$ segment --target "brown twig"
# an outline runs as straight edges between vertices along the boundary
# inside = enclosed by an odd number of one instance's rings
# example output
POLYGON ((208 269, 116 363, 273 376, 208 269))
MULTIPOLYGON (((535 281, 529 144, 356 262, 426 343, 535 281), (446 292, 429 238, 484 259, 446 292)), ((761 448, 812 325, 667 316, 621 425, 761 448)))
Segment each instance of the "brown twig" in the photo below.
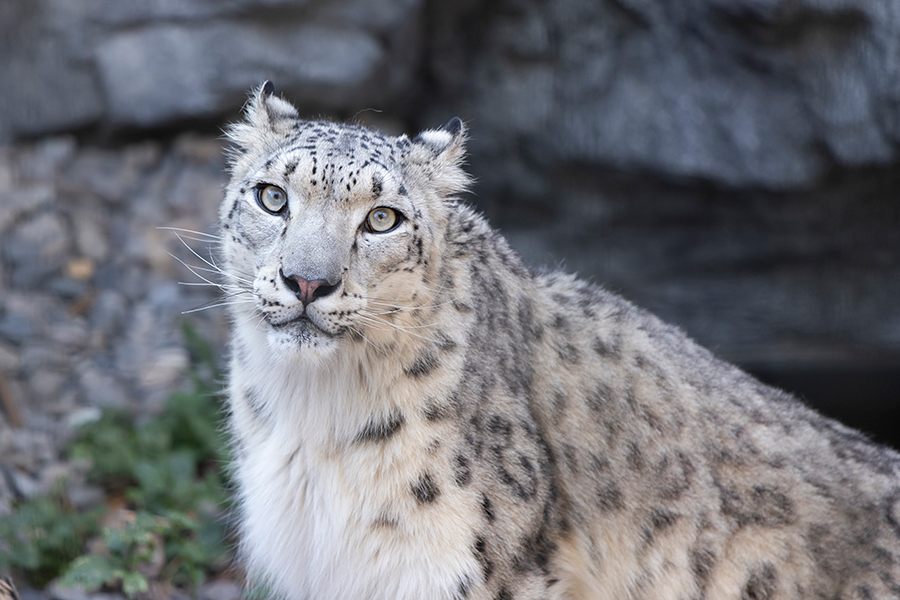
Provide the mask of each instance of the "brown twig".
POLYGON ((18 428, 22 426, 22 420, 18 405, 3 373, 0 371, 0 402, 12 426, 18 428))

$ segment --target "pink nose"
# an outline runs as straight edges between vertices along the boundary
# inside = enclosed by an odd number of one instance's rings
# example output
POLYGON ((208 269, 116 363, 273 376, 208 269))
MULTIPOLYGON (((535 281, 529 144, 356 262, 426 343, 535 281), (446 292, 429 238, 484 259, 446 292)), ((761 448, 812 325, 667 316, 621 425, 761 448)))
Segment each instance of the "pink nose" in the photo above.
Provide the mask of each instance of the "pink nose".
POLYGON ((322 297, 330 295, 337 287, 337 285, 330 285, 328 281, 324 279, 319 279, 309 280, 297 275, 285 275, 282 270, 281 276, 285 284, 295 295, 302 303, 305 307, 310 303, 322 297))

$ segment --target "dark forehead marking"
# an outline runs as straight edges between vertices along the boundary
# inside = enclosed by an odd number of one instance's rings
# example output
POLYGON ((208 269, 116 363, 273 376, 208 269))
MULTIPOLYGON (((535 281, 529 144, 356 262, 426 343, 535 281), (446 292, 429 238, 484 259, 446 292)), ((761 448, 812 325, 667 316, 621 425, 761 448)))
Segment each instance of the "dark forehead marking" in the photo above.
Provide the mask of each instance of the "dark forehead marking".
MULTIPOLYGON (((382 195, 386 179, 390 178, 390 173, 396 170, 398 157, 405 157, 408 153, 405 148, 403 139, 388 138, 358 125, 298 120, 296 133, 286 147, 277 152, 283 156, 298 152, 307 154, 312 160, 310 184, 315 185, 321 172, 321 183, 349 189, 350 185, 358 183, 355 177, 366 167, 382 172, 378 174, 373 173, 371 193, 376 198, 382 195), (349 177, 339 176, 345 165, 337 157, 348 158, 349 177), (323 164, 318 164, 317 155, 324 158, 323 164)), ((285 178, 292 176, 300 161, 298 156, 289 157, 282 168, 282 173, 285 178)), ((275 165, 274 157, 270 157, 265 165, 266 171, 275 165)), ((398 192, 402 195, 409 194, 401 181, 398 192)))
POLYGON ((373 177, 372 190, 372 194, 376 200, 378 198, 381 196, 383 187, 383 182, 380 174, 375 174, 373 177))

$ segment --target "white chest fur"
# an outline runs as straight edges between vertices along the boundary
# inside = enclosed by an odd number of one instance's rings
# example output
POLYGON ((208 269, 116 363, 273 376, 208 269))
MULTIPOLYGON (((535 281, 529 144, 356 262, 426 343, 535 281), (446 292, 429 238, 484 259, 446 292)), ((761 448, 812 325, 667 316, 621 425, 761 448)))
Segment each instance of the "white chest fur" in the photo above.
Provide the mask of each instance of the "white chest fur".
MULTIPOLYGON (((335 363, 328 368, 285 369, 256 365, 234 365, 232 379, 233 426, 243 448, 236 470, 241 502, 243 548, 251 570, 260 573, 288 598, 324 600, 454 598, 462 579, 476 577, 480 570, 471 552, 473 532, 466 524, 478 520, 472 512, 476 502, 465 492, 441 480, 445 458, 425 447, 434 445, 426 424, 407 413, 401 432, 384 442, 372 443, 359 439, 359 433, 372 416, 373 382, 362 382, 335 363), (439 502, 422 503, 409 491, 426 472, 440 492, 439 502), (253 413, 237 399, 249 390, 262 405, 253 413)), ((390 401, 405 398, 404 390, 396 390, 390 401)))

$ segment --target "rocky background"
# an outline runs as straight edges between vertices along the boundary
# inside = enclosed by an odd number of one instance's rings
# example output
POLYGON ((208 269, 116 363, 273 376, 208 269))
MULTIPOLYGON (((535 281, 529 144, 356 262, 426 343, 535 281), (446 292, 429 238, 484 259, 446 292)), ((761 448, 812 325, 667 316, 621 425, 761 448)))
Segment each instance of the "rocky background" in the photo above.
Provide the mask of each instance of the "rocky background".
POLYGON ((469 168, 478 178, 470 199, 505 233, 530 263, 562 267, 603 284, 679 325, 715 352, 887 442, 900 446, 900 3, 890 0, 283 0, 6 0, 0 4, 0 449, 0 507, 46 489, 62 468, 55 453, 74 427, 108 404, 153 413, 183 381, 188 359, 178 327, 185 319, 221 349, 226 328, 220 308, 181 315, 217 297, 197 279, 169 254, 200 267, 216 245, 188 239, 193 253, 166 226, 212 233, 224 177, 220 133, 223 124, 236 117, 249 89, 267 78, 306 115, 358 120, 392 133, 418 131, 460 115, 471 129, 469 168))

